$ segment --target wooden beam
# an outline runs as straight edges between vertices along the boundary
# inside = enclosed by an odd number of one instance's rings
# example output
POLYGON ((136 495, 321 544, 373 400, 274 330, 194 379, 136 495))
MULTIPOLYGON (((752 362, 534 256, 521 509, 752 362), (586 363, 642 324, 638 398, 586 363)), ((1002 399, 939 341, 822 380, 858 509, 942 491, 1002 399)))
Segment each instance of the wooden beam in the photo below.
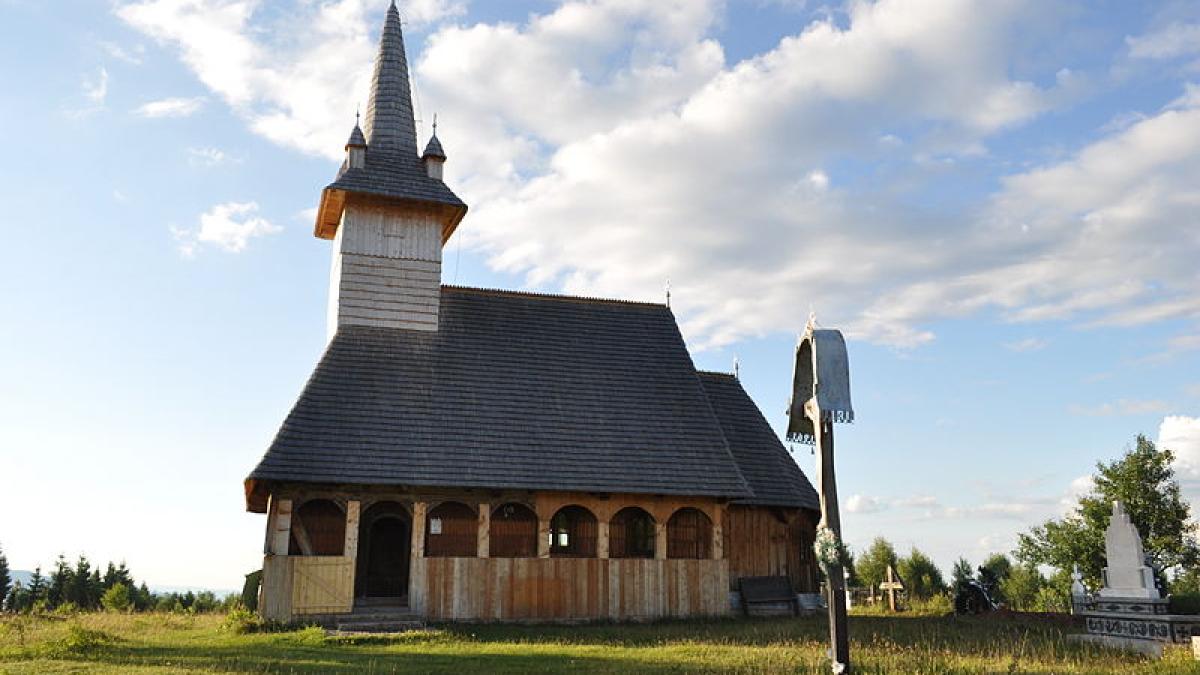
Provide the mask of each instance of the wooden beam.
POLYGON ((312 546, 306 529, 301 518, 294 518, 292 524, 292 534, 295 538, 303 556, 310 556, 314 555, 312 546))
POLYGON ((655 559, 663 560, 667 558, 667 522, 663 519, 656 519, 655 524, 655 559))
POLYGON ((348 500, 346 506, 346 523, 343 556, 353 561, 357 559, 357 554, 359 534, 360 512, 360 501, 356 500, 348 500))
POLYGON ((601 519, 597 523, 597 544, 596 548, 597 554, 597 558, 602 559, 608 559, 610 554, 609 545, 609 521, 601 519))
POLYGON ((486 558, 490 557, 490 504, 481 502, 478 506, 478 531, 477 558, 486 558))
POLYGON ((426 611, 426 564, 424 544, 427 507, 427 502, 413 502, 412 535, 410 545, 410 563, 409 606, 412 611, 420 615, 426 611))
POLYGON ((712 509, 712 543, 711 550, 713 559, 720 560, 724 558, 724 547, 723 520, 724 508, 720 506, 712 509))
POLYGON ((537 538, 538 554, 538 558, 550 558, 550 533, 551 535, 550 521, 539 517, 537 538))
POLYGON ((276 504, 273 534, 270 553, 283 556, 288 555, 292 512, 292 499, 280 499, 276 504))

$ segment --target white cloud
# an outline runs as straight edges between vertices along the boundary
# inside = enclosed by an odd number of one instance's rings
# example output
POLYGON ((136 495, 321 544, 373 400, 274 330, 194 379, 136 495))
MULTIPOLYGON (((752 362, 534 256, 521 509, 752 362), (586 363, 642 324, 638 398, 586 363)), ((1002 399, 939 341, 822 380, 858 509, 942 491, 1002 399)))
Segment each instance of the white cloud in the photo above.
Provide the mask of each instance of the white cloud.
POLYGON ((95 76, 84 76, 81 85, 82 95, 86 102, 84 106, 65 107, 62 112, 66 117, 74 119, 83 119, 105 109, 109 83, 109 75, 106 68, 100 67, 95 76))
MULTIPOLYGON (((523 24, 445 25, 409 49, 425 111, 441 113, 450 182, 474 207, 459 236, 499 270, 524 275, 527 285, 588 294, 658 299, 665 279, 672 279, 673 305, 693 346, 718 345, 773 331, 798 329, 803 319, 794 308, 810 306, 855 337, 909 346, 934 339, 924 322, 988 310, 1014 321, 1075 319, 1096 324, 1135 324, 1200 314, 1200 280, 1193 272, 1200 244, 1193 236, 1200 199, 1200 109, 1189 98, 1116 129, 1062 161, 1009 176, 984 207, 937 215, 913 207, 906 189, 930 188, 945 167, 987 156, 987 140, 1070 99, 1080 80, 1065 70, 1027 79, 1012 76, 1031 33, 1056 34, 1060 16, 1043 2, 977 3, 925 0, 852 3, 845 18, 815 21, 762 55, 731 65, 711 33, 725 6, 718 0, 651 2, 565 2, 523 24), (833 183, 818 169, 844 158, 866 162, 902 154, 928 158, 897 179, 854 188, 833 183)), ((280 144, 333 158, 340 156, 355 104, 363 101, 384 2, 303 3, 289 12, 258 13, 250 0, 147 0, 118 7, 119 17, 159 42, 174 46, 203 83, 260 134, 280 144)))
POLYGON ((876 498, 858 494, 854 494, 848 499, 845 506, 847 512, 851 513, 862 514, 876 513, 884 509, 884 505, 876 498))
POLYGON ((127 48, 119 44, 108 41, 99 41, 98 44, 103 51, 113 58, 134 65, 141 65, 145 51, 145 47, 140 44, 127 48))
POLYGON ((1009 350, 1020 353, 1038 351, 1045 348, 1049 344, 1048 340, 1042 338, 1030 337, 1003 345, 1009 350))
POLYGON ((188 159, 189 164, 194 166, 213 167, 229 163, 241 163, 242 159, 238 157, 231 156, 226 152, 218 148, 212 147, 193 147, 187 149, 188 159))
POLYGON ((205 101, 205 97, 172 97, 148 102, 135 109, 134 113, 145 118, 170 118, 187 117, 198 111, 205 101))
POLYGON ((428 24, 446 18, 460 16, 466 14, 466 2, 462 0, 408 0, 399 5, 403 21, 415 24, 428 24))
POLYGON ((1200 24, 1178 22, 1174 22, 1158 30, 1139 36, 1125 37, 1131 56, 1135 58, 1158 59, 1168 59, 1187 55, 1200 53, 1200 24))
POLYGON ((237 253, 244 250, 251 239, 281 232, 282 228, 256 215, 259 208, 256 202, 230 202, 216 205, 199 217, 199 225, 195 228, 189 229, 172 226, 170 229, 176 240, 181 253, 188 257, 195 255, 201 245, 212 245, 229 252, 237 253))
POLYGON ((1159 427, 1157 444, 1161 447, 1169 448, 1175 455, 1177 467, 1179 471, 1191 478, 1200 478, 1200 417, 1179 416, 1165 416, 1159 427))
POLYGON ((1115 402, 1089 406, 1074 404, 1068 408, 1071 413, 1076 415, 1098 417, 1140 415, 1164 412, 1169 409, 1168 404, 1160 400, 1146 400, 1120 399, 1115 402))
POLYGON ((93 104, 100 106, 104 104, 107 97, 109 76, 106 68, 100 67, 96 78, 86 78, 82 84, 84 97, 93 104))

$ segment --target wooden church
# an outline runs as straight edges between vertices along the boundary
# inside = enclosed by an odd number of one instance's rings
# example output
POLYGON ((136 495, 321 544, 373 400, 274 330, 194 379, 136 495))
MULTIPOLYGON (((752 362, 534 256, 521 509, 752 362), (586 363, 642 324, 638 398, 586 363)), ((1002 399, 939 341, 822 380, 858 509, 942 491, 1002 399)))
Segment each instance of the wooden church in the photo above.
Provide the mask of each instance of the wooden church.
POLYGON ((468 208, 441 179, 445 153, 435 133, 419 155, 400 16, 393 2, 384 24, 364 122, 352 130, 337 178, 321 194, 314 235, 333 242, 327 349, 266 453, 245 481, 246 509, 267 515, 260 612, 270 619, 328 621, 386 608, 430 620, 499 620, 630 619, 730 614, 739 577, 786 576, 796 594, 817 591, 812 547, 818 504, 814 490, 734 375, 696 371, 670 308, 658 304, 450 286, 441 284, 441 254, 468 208))

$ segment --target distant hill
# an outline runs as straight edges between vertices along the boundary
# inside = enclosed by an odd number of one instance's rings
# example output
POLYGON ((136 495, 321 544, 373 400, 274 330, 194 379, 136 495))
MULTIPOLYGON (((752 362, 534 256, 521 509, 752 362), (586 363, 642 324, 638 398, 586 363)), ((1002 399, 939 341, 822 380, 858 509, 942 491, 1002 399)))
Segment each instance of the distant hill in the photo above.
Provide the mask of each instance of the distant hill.
MULTIPOLYGON (((216 596, 221 597, 233 593, 241 593, 241 589, 222 589, 193 586, 152 586, 148 586, 152 592, 158 594, 175 593, 198 592, 207 590, 213 592, 216 596)), ((10 570, 10 576, 13 583, 20 582, 23 586, 28 586, 32 577, 32 571, 24 570, 10 570)))

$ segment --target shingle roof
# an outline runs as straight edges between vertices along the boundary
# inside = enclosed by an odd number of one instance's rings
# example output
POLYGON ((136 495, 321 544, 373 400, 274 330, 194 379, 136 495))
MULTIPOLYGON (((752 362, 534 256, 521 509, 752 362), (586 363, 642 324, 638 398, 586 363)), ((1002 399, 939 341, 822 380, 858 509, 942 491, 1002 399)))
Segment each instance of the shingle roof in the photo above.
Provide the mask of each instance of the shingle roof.
POLYGON ((251 476, 252 480, 567 490, 742 497, 752 496, 736 464, 670 310, 661 305, 446 287, 442 288, 439 331, 431 332, 352 326, 340 328, 270 448, 251 476))
POLYGON ((765 418, 734 376, 722 373, 700 372, 700 379, 719 421, 738 466, 754 493, 752 498, 741 500, 745 503, 778 506, 797 506, 814 509, 820 509, 817 493, 776 435, 765 418))
MULTIPOLYGON (((368 148, 364 168, 350 169, 344 162, 333 183, 324 189, 444 204, 465 209, 465 204, 440 180, 429 177, 417 152, 417 140, 406 56, 399 13, 393 3, 388 10, 381 37, 370 88, 369 101, 363 125, 363 130, 368 148)), ((336 214, 318 214, 318 233, 323 218, 336 220, 341 211, 336 214)))
POLYGON ((400 16, 394 1, 388 9, 380 41, 380 45, 374 68, 365 120, 365 134, 370 147, 398 152, 417 157, 417 142, 407 63, 400 16))
POLYGON ((421 157, 437 157, 442 159, 446 159, 446 154, 435 132, 431 137, 421 157))
POLYGON ((352 131, 350 136, 346 143, 346 147, 366 147, 366 142, 362 131, 358 124, 356 124, 352 131))

